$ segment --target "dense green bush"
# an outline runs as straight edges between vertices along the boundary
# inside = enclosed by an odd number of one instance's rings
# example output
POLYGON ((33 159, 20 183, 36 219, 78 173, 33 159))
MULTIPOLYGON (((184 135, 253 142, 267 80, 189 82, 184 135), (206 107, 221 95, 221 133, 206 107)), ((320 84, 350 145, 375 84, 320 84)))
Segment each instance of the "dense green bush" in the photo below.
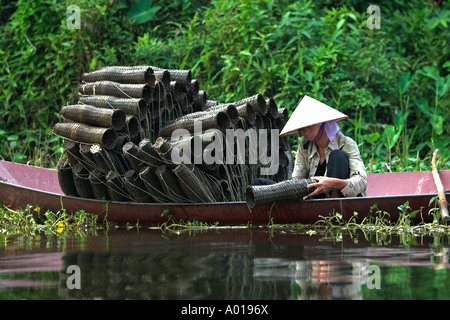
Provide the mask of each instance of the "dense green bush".
POLYGON ((2 84, 0 117, 0 157, 11 160, 52 167, 61 153, 61 140, 51 134, 50 128, 59 119, 57 113, 62 105, 76 102, 76 91, 83 72, 93 70, 102 65, 128 65, 147 64, 170 68, 190 69, 210 98, 223 102, 238 100, 257 93, 275 97, 279 105, 294 110, 300 97, 307 94, 338 108, 349 115, 350 119, 342 124, 342 131, 354 137, 360 146, 364 159, 371 170, 417 170, 429 168, 432 150, 439 147, 443 166, 450 165, 449 123, 445 120, 450 119, 450 64, 448 27, 450 12, 448 4, 435 8, 428 2, 399 0, 380 5, 381 29, 368 29, 367 22, 371 13, 367 11, 368 4, 358 1, 213 1, 209 2, 171 1, 130 1, 120 0, 76 1, 81 10, 81 29, 68 29, 66 9, 71 3, 50 0, 22 1, 3 4, 1 10, 0 68, 2 84))

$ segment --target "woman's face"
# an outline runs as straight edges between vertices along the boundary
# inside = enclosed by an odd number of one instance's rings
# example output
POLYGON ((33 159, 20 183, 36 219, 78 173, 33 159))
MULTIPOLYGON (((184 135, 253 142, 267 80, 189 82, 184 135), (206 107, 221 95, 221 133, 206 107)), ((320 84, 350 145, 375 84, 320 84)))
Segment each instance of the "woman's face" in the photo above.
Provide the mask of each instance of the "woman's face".
POLYGON ((317 135, 320 129, 320 125, 313 125, 311 126, 305 127, 298 130, 298 133, 306 139, 312 142, 317 135))

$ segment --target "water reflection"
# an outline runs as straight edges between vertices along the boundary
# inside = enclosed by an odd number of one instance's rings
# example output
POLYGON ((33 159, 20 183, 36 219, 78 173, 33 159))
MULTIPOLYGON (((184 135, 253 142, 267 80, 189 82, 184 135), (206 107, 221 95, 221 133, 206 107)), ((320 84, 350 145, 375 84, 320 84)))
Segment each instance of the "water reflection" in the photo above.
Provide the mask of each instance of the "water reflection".
POLYGON ((417 238, 407 245, 398 237, 390 237, 388 246, 370 242, 365 236, 355 234, 331 239, 322 236, 302 234, 293 230, 244 229, 234 230, 213 230, 167 236, 158 231, 142 230, 138 231, 114 231, 107 234, 83 239, 48 239, 43 236, 38 240, 8 239, 0 249, 0 298, 7 299, 37 298, 66 299, 266 299, 271 300, 322 299, 450 299, 450 277, 448 273, 448 243, 447 236, 417 238), (67 268, 74 264, 80 268, 81 289, 69 289, 67 285, 67 268))

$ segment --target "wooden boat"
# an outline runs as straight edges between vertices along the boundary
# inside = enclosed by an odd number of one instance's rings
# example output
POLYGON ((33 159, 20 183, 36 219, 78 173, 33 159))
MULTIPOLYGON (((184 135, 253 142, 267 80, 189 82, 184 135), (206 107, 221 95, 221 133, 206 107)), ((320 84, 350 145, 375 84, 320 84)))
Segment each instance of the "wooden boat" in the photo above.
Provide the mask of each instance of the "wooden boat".
MULTIPOLYGON (((336 199, 314 199, 279 203, 255 208, 250 210, 245 201, 226 203, 167 203, 163 204, 105 201, 67 196, 62 194, 59 184, 56 170, 43 168, 4 161, 0 161, 0 202, 12 209, 25 208, 27 204, 40 207, 42 212, 48 210, 56 212, 64 208, 67 212, 74 213, 79 210, 98 215, 100 221, 106 219, 121 224, 129 223, 147 226, 163 223, 168 220, 166 216, 161 216, 164 210, 168 210, 168 214, 178 220, 189 221, 199 221, 211 224, 217 222, 221 225, 234 225, 245 224, 262 225, 272 222, 278 224, 289 224, 294 223, 311 224, 333 212, 341 213, 344 219, 349 220, 357 211, 359 221, 369 213, 371 206, 376 204, 378 209, 389 213, 392 221, 398 219, 399 207, 407 202, 412 210, 418 210, 422 208, 422 215, 417 215, 415 221, 431 222, 433 218, 428 212, 435 204, 429 204, 431 199, 437 195, 437 191, 431 171, 369 174, 368 196, 363 198, 356 197, 336 199)), ((438 171, 445 190, 450 190, 450 170, 438 171)), ((448 200, 450 193, 445 193, 448 200)))

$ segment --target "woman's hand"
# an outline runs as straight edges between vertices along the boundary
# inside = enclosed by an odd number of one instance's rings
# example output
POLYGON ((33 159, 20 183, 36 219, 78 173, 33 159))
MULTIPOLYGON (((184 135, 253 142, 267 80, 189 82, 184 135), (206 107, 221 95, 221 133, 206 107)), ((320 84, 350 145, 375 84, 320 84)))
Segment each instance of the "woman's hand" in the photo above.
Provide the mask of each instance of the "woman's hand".
POLYGON ((318 181, 308 185, 309 188, 317 188, 306 197, 312 197, 320 194, 321 193, 325 193, 334 188, 341 190, 342 189, 348 184, 348 181, 343 179, 333 178, 322 176, 316 176, 309 178, 312 180, 318 181))

